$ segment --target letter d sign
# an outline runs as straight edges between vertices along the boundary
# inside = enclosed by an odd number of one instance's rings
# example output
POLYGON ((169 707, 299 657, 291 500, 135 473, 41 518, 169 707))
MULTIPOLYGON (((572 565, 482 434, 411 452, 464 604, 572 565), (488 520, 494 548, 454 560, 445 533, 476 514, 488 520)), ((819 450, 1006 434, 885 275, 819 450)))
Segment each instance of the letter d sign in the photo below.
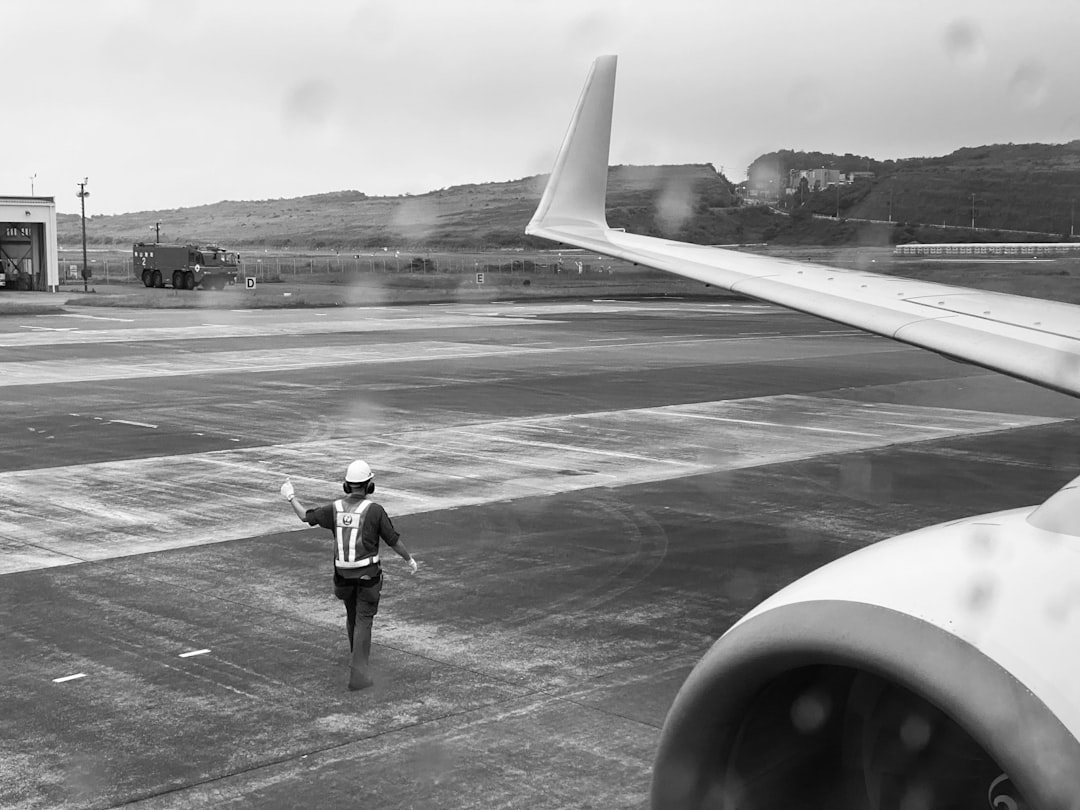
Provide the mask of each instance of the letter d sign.
POLYGON ((256 288, 256 277, 246 277, 245 280, 246 289, 253 290, 256 288))

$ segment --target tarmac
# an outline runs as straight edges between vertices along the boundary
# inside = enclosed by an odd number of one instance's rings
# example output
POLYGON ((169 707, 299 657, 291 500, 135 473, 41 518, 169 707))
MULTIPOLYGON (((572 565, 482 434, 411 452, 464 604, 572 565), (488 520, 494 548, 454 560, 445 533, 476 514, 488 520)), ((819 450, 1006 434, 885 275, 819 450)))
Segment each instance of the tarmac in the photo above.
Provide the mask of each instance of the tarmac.
POLYGON ((645 808, 656 741, 675 692, 710 644, 755 603, 812 569, 869 543, 922 526, 1041 501, 1080 470, 1076 400, 829 323, 749 302, 688 299, 595 300, 263 311, 54 308, 0 316, 0 617, 0 806, 7 808, 494 808, 645 808), (349 693, 343 609, 330 593, 331 535, 299 523, 276 491, 287 474, 310 506, 336 497, 345 465, 359 456, 376 470, 377 494, 422 566, 414 577, 390 551, 373 646, 374 688, 349 693))

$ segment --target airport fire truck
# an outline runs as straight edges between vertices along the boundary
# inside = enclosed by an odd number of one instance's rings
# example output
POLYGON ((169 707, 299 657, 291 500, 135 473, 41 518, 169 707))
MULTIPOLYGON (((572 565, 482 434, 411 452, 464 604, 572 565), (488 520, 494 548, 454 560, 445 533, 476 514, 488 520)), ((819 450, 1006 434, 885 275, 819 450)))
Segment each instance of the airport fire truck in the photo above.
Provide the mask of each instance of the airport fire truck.
POLYGON ((214 246, 175 245, 135 243, 133 247, 133 266, 146 287, 163 287, 171 284, 172 288, 193 290, 198 286, 208 289, 222 289, 227 285, 235 284, 238 276, 239 254, 214 246))

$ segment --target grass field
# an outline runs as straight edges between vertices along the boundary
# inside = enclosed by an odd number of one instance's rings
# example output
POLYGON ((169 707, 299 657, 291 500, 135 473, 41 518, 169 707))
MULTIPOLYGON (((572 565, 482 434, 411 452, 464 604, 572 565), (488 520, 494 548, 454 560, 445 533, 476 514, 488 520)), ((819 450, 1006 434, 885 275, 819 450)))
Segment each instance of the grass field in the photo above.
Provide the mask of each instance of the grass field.
MULTIPOLYGON (((345 255, 328 252, 253 252, 242 255, 242 272, 257 279, 254 291, 239 285, 219 292, 146 289, 130 272, 130 252, 101 250, 92 252, 94 275, 88 286, 96 292, 84 296, 82 278, 68 280, 61 286, 67 300, 83 305, 164 308, 345 306, 584 297, 626 297, 646 295, 731 297, 726 293, 699 283, 579 251, 501 251, 482 253, 370 251, 345 255)), ((1080 259, 1066 258, 1031 260, 943 260, 895 257, 890 248, 769 247, 752 249, 767 255, 1052 300, 1080 303, 1080 259)), ((81 252, 62 251, 62 266, 81 265, 81 252)))

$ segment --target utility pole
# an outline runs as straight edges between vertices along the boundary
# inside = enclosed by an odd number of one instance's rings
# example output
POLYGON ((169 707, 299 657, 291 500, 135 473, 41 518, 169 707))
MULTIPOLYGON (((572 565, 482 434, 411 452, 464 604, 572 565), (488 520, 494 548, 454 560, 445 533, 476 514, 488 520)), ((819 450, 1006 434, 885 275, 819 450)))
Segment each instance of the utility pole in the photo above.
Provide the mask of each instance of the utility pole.
POLYGON ((975 228, 975 200, 976 196, 974 192, 971 195, 972 202, 971 205, 971 229, 974 230, 975 228))
POLYGON ((36 173, 32 175, 31 175, 29 179, 30 179, 31 191, 31 196, 34 196, 34 181, 36 178, 37 174, 36 173))
POLYGON ((1075 198, 1071 202, 1070 234, 1070 238, 1075 237, 1075 198))
POLYGON ((159 244, 160 238, 160 229, 161 221, 157 221, 154 226, 155 234, 155 244, 159 244))
POLYGON ((83 267, 82 275, 84 280, 84 292, 88 292, 87 281, 89 273, 87 257, 85 217, 85 198, 89 196, 89 192, 84 189, 89 179, 84 177, 84 180, 78 184, 80 189, 77 195, 80 199, 81 203, 82 239, 83 267))

